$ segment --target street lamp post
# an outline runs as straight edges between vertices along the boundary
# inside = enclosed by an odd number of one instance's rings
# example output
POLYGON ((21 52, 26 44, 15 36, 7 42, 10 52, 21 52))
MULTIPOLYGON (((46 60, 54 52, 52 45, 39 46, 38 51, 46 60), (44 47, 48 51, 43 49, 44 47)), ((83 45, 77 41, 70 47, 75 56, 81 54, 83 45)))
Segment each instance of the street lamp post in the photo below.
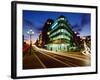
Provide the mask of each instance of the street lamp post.
POLYGON ((34 33, 31 28, 27 33, 29 34, 30 38, 30 55, 32 52, 31 53, 32 44, 32 35, 34 35, 34 33))

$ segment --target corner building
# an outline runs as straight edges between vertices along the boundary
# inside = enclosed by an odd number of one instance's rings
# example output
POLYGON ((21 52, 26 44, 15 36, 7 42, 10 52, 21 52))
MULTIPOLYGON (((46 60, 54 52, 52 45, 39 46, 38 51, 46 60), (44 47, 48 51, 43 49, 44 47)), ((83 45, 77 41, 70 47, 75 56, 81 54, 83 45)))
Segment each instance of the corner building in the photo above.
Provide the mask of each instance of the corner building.
POLYGON ((59 51, 63 52, 61 51, 70 51, 72 47, 75 47, 74 38, 73 40, 74 33, 71 28, 71 26, 67 19, 63 16, 62 15, 57 19, 55 20, 53 24, 49 27, 48 33, 50 34, 48 34, 49 40, 47 44, 45 44, 45 45, 48 50, 54 51, 58 52, 59 51))

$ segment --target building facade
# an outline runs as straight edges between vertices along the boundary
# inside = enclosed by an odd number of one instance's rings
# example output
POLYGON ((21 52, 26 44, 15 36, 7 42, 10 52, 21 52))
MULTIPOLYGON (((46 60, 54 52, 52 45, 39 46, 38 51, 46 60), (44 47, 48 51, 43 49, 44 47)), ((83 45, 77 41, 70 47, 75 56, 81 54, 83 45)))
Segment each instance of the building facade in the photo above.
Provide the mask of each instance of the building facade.
POLYGON ((41 32, 40 30, 39 37, 36 42, 35 45, 37 45, 37 46, 42 48, 46 48, 45 44, 49 43, 49 38, 48 34, 50 34, 48 32, 51 25, 52 25, 53 21, 52 19, 48 19, 45 23, 42 30, 41 32))
POLYGON ((74 32, 71 28, 71 26, 68 20, 62 15, 59 17, 54 21, 52 19, 48 19, 44 25, 44 26, 39 36, 39 38, 36 42, 36 45, 39 47, 44 48, 48 50, 58 52, 71 51, 76 50, 77 46, 76 42, 75 39, 76 41, 75 37, 76 37, 74 32))
POLYGON ((71 28, 71 26, 67 19, 63 16, 61 16, 56 20, 54 22, 50 27, 48 33, 50 34, 48 34, 50 41, 49 39, 49 43, 46 44, 47 49, 49 50, 58 52, 59 51, 69 51, 77 47, 75 47, 74 38, 73 40, 74 33, 71 28))

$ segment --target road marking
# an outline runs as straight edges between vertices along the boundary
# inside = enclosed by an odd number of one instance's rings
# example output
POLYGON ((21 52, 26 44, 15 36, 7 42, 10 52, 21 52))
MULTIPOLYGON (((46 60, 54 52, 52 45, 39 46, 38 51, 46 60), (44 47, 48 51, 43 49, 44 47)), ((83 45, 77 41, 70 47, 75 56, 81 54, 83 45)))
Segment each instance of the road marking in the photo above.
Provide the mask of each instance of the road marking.
POLYGON ((79 60, 86 62, 89 62, 91 60, 88 58, 84 59, 77 57, 76 57, 72 55, 67 55, 63 54, 59 54, 57 55, 61 55, 67 57, 68 57, 79 60))
POLYGON ((40 51, 50 52, 51 53, 60 55, 69 57, 74 58, 78 60, 85 61, 86 62, 90 61, 88 59, 90 58, 86 56, 86 57, 84 60, 81 56, 80 58, 78 55, 66 54, 68 55, 63 54, 65 53, 61 54, 58 52, 49 51, 44 49, 38 48, 38 47, 34 45, 32 46, 36 49, 42 50, 40 51))
MULTIPOLYGON (((70 64, 66 64, 66 63, 53 57, 51 57, 51 56, 46 54, 41 51, 37 50, 38 52, 42 53, 42 54, 47 56, 61 63, 62 64, 66 65, 67 66, 72 66, 70 64)), ((76 66, 75 64, 74 66, 76 66)))
POLYGON ((34 54, 35 56, 43 67, 43 68, 47 68, 46 67, 44 64, 39 58, 36 54, 34 54))
MULTIPOLYGON (((79 60, 84 61, 86 63, 90 61, 88 58, 86 59, 79 58, 74 56, 69 55, 59 54, 57 52, 53 52, 51 53, 57 54, 63 56, 68 57, 79 60)), ((40 52, 40 53, 43 52, 43 55, 45 50, 45 53, 48 53, 52 51, 49 51, 39 48, 34 45, 33 44, 34 49, 40 52)), ((72 64, 73 64, 73 63, 72 62, 72 64)))
MULTIPOLYGON (((76 66, 79 66, 75 64, 74 64, 70 61, 68 60, 70 59, 68 59, 56 54, 54 54, 55 56, 59 58, 62 58, 66 60, 66 62, 67 60, 69 64, 76 66)), ((53 55, 53 54, 48 54, 47 52, 48 55, 53 55)))
MULTIPOLYGON (((67 64, 74 66, 79 66, 75 64, 73 64, 73 63, 69 61, 68 63, 67 61, 67 64)), ((66 63, 58 59, 49 55, 50 54, 45 54, 47 55, 60 61, 61 62, 65 63, 66 65, 66 63)), ((59 56, 57 57, 61 57, 61 58, 63 57, 59 56)), ((66 59, 65 57, 64 59, 66 59)), ((67 58, 67 60, 68 60, 68 59, 67 58)))

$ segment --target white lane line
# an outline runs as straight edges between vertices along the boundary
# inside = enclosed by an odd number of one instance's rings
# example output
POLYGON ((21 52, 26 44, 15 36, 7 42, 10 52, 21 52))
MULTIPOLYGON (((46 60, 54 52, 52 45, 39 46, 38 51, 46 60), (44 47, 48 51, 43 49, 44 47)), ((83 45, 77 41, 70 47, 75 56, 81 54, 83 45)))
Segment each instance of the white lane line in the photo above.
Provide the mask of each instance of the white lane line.
POLYGON ((35 56, 43 67, 43 68, 47 68, 46 67, 44 64, 39 58, 36 54, 34 54, 35 56))
MULTIPOLYGON (((66 61, 68 61, 68 63, 75 66, 79 66, 73 63, 69 59, 62 57, 62 56, 58 55, 55 54, 56 57, 65 59, 66 61)), ((47 53, 48 55, 52 55, 47 53)), ((52 54, 53 55, 53 54, 52 54)))
POLYGON ((59 54, 57 55, 61 55, 67 57, 68 57, 79 60, 86 62, 90 61, 90 59, 88 58, 84 59, 77 57, 76 57, 69 55, 59 54))
POLYGON ((58 52, 49 51, 44 49, 38 48, 38 47, 34 45, 32 46, 36 49, 42 50, 40 51, 50 52, 51 53, 60 55, 72 58, 76 58, 75 59, 87 62, 89 61, 89 58, 84 59, 82 58, 73 56, 73 54, 71 57, 71 54, 66 54, 68 55, 62 54, 61 54, 58 52))
MULTIPOLYGON (((57 62, 61 62, 59 63, 63 64, 67 66, 71 66, 71 64, 67 64, 64 62, 60 60, 50 56, 51 55, 48 55, 41 51, 37 50, 38 52, 42 53, 42 54, 47 56, 57 61, 57 62)), ((74 65, 75 66, 77 65, 73 64, 72 67, 74 65)))
MULTIPOLYGON (((56 52, 52 52, 52 53, 63 56, 72 58, 78 60, 84 61, 86 63, 90 61, 89 59, 84 59, 76 57, 69 55, 59 54, 56 52)), ((37 50, 42 52, 39 53, 43 52, 48 53, 49 52, 50 53, 52 51, 49 51, 39 48, 34 45, 33 47, 37 50)), ((76 64, 71 63, 74 65, 76 64)))

